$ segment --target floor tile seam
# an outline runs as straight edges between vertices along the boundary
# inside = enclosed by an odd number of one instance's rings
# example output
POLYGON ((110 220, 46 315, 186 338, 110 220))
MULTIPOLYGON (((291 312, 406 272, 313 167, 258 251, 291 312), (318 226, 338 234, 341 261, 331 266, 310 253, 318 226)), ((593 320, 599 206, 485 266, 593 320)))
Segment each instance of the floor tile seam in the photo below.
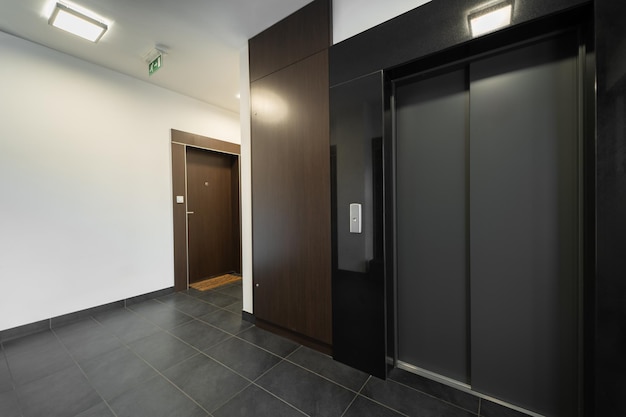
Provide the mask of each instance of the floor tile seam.
POLYGON ((229 366, 218 359, 212 356, 206 352, 200 352, 206 357, 222 366, 238 376, 244 379, 250 384, 254 383, 254 381, 259 378, 257 378, 253 380, 242 374, 237 371, 229 366))
MULTIPOLYGON (((115 350, 125 348, 133 355, 157 373, 156 374, 140 382, 130 390, 124 391, 109 400, 112 401, 125 394, 125 393, 134 391, 138 389, 147 382, 159 376, 164 378, 171 384, 178 388, 157 369, 133 349, 130 345, 153 335, 151 335, 137 340, 131 343, 127 343, 114 333, 110 333, 120 342, 121 346, 110 351, 102 353, 92 358, 88 359, 90 361, 111 353, 115 350)), ((109 402, 104 396, 93 384, 91 380, 81 365, 62 342, 56 332, 55 335, 62 344, 92 388, 99 396, 102 400, 113 413, 116 417, 117 416, 109 402)), ((203 353, 199 350, 194 348, 199 354, 203 353)), ((187 359, 184 359, 171 366, 173 366, 187 359)), ((209 412, 202 408, 205 412, 209 412)), ((197 355, 197 354, 192 356, 193 357, 197 355)), ((189 396, 185 393, 188 398, 189 396)))
POLYGON ((224 307, 217 307, 221 310, 227 311, 233 314, 237 315, 237 313, 235 313, 230 310, 228 310, 228 307, 233 306, 231 305, 237 304, 240 302, 238 301, 235 302, 230 304, 224 307))
POLYGON ((191 296, 187 296, 192 299, 197 300, 197 301, 215 308, 218 310, 211 311, 207 313, 204 313, 198 316, 199 315, 194 315, 184 311, 174 306, 175 309, 195 319, 199 319, 201 317, 206 315, 211 314, 222 308, 220 307, 207 301, 191 296))
MULTIPOLYGON (((88 376, 83 368, 78 361, 74 356, 69 350, 55 330, 56 329, 51 329, 51 331, 57 340, 72 360, 93 391, 97 394, 100 399, 111 411, 115 417, 117 417, 117 414, 113 412, 112 408, 106 399, 97 389, 93 384, 91 380, 88 376)), ((92 407, 79 411, 77 415, 78 415, 90 409, 92 407)), ((54 373, 62 372, 70 368, 69 365, 68 367, 54 373)), ((91 407, 96 406, 96 404, 91 407)))
POLYGON ((352 399, 351 401, 344 410, 341 414, 340 417, 344 417, 345 415, 356 400, 358 398, 359 394, 357 393, 352 399))
POLYGON ((264 391, 285 404, 307 417, 311 417, 310 415, 305 412, 281 397, 260 385, 255 382, 252 385, 264 391))
POLYGON ((16 382, 14 378, 13 373, 10 366, 9 367, 9 362, 5 351, 3 347, 0 351, 2 355, 1 357, 5 364, 8 372, 8 374, 10 381, 12 390, 15 394, 17 397, 17 391, 16 393, 17 386, 16 382))
POLYGON ((368 377, 363 383, 361 387, 358 392, 359 396, 360 395, 368 383, 372 378, 373 377, 372 375, 368 375, 368 377))
MULTIPOLYGON (((224 307, 219 306, 204 299, 198 296, 191 295, 180 292, 180 295, 181 294, 190 298, 191 299, 199 301, 205 304, 207 304, 218 309, 228 310, 225 308, 232 305, 241 300, 238 300, 224 307)), ((184 313, 194 318, 198 318, 198 316, 195 316, 188 313, 174 306, 175 309, 184 313)), ((162 304, 167 304, 167 303, 157 298, 153 300, 155 300, 162 304)), ((223 295, 231 297, 233 296, 229 296, 229 295, 220 293, 220 295, 223 295)), ((175 293, 175 294, 179 294, 179 293, 175 293)), ((211 313, 206 313, 209 314, 211 313)))
MULTIPOLYGON (((91 388, 106 405, 108 409, 112 412, 115 417, 117 417, 117 413, 114 412, 109 402, 95 386, 81 365, 78 361, 65 345, 58 334, 53 330, 54 335, 61 344, 65 350, 70 356, 74 362, 78 369, 85 379, 91 388)), ((122 347, 125 347, 130 350, 134 355, 138 357, 138 355, 127 346, 125 344, 116 334, 110 334, 114 337, 122 344, 122 347)), ((93 358, 88 359, 89 361, 105 355, 117 349, 122 349, 119 347, 107 352, 102 353, 93 357, 93 358)), ((88 410, 82 410, 79 414, 88 410)), ((97 321, 94 316, 93 320, 97 321)), ((103 327, 101 323, 97 323, 103 327)), ((108 332, 105 328, 104 330, 108 332)))
MULTIPOLYGON (((270 393, 276 397, 289 404, 303 413, 306 414, 303 410, 298 409, 296 406, 281 398, 267 389, 257 383, 259 380, 281 364, 283 362, 287 362, 297 366, 304 370, 309 372, 322 378, 340 387, 345 389, 349 392, 354 394, 353 399, 341 415, 345 414, 350 406, 355 400, 358 397, 359 393, 333 381, 323 376, 309 370, 287 359, 286 357, 269 369, 264 373, 256 379, 255 379, 253 383, 260 388, 264 389, 265 391, 270 393)), ((303 346, 299 346, 296 350, 297 351, 303 346)), ((287 356, 291 356, 294 352, 287 356)))
POLYGON ((162 378, 175 389, 184 395, 188 399, 196 405, 209 416, 212 416, 212 414, 198 402, 193 398, 185 391, 177 385, 165 375, 148 363, 146 362, 157 374, 153 376, 138 384, 132 389, 124 392, 114 398, 118 398, 125 394, 137 391, 142 388, 149 382, 158 378, 162 378))
MULTIPOLYGON (((213 413, 217 411, 221 408, 223 407, 236 397, 236 396, 240 394, 248 388, 253 385, 254 385, 253 382, 248 380, 248 384, 243 388, 231 396, 226 400, 222 402, 217 406, 213 408, 213 413)), ((211 412, 208 414, 212 415, 211 412)))
MULTIPOLYGON (((152 324, 165 331, 169 330, 169 329, 151 320, 150 319, 149 317, 145 316, 140 313, 134 311, 132 312, 136 314, 141 318, 152 324)), ((188 321, 178 324, 175 326, 170 329, 173 329, 188 323, 190 323, 188 322, 197 318, 183 311, 173 308, 175 310, 185 315, 190 318, 188 321)))
MULTIPOLYGON (((200 318, 194 318, 194 320, 196 320, 215 329, 227 334, 230 336, 235 336, 239 333, 232 333, 215 325, 205 321, 200 318)), ((171 329, 169 330, 174 330, 185 325, 190 323, 191 322, 186 322, 171 329)), ((248 330, 246 329, 239 331, 240 334, 243 331, 248 330)), ((204 348, 207 349, 216 345, 214 345, 204 348)), ((164 330, 168 332, 170 331, 168 330, 164 330)))
MULTIPOLYGON (((235 335, 236 338, 245 342, 264 351, 280 358, 280 359, 284 359, 285 358, 263 347, 245 339, 239 336, 241 334, 250 329, 254 328, 255 326, 256 325, 252 325, 252 326, 235 335)), ((288 353, 291 354, 292 352, 288 353)))
POLYGON ((240 374, 211 356, 205 351, 224 343, 232 338, 237 336, 233 335, 230 337, 210 346, 206 347, 202 350, 190 344, 176 335, 166 330, 165 333, 173 337, 179 341, 183 343, 197 352, 196 354, 177 362, 163 371, 166 371, 171 368, 200 354, 201 354, 217 362, 251 382, 252 380, 240 374))
POLYGON ((357 397, 361 397, 387 409, 406 417, 410 417, 410 415, 403 412, 391 406, 380 401, 363 394, 358 394, 357 397))
MULTIPOLYGON (((189 343, 171 332, 171 331, 179 327, 177 327, 170 330, 164 330, 164 333, 168 334, 168 335, 173 337, 184 344, 201 354, 204 354, 204 351, 189 343)), ((212 347, 216 346, 222 342, 220 342, 210 346, 203 349, 208 349, 212 347)), ((182 361, 189 359, 191 358, 187 358, 182 361)), ((196 356, 195 354, 191 357, 196 356)), ((181 361, 176 364, 183 362, 181 361)))
MULTIPOLYGON (((5 353, 5 362, 6 362, 14 392, 15 392, 16 396, 18 395, 18 390, 22 387, 48 377, 55 374, 66 370, 70 368, 72 364, 66 366, 51 373, 35 379, 33 380, 29 380, 21 384, 17 382, 15 378, 9 361, 5 353)), ((51 329, 44 331, 46 332, 50 331, 60 345, 62 349, 69 357, 73 361, 73 365, 74 364, 78 365, 76 361, 65 345, 59 338, 53 329, 51 329)))
POLYGON ((461 410, 468 412, 476 416, 480 415, 477 412, 470 410, 448 401, 442 399, 436 396, 414 388, 410 386, 392 379, 387 380, 389 381, 383 381, 386 383, 390 381, 404 387, 412 390, 419 393, 436 400, 447 405, 449 405, 461 410))
MULTIPOLYGON (((133 388, 122 393, 112 398, 111 401, 112 401, 127 393, 136 391, 143 387, 148 382, 159 377, 164 379, 177 390, 199 407, 210 416, 212 414, 196 401, 188 394, 180 388, 159 370, 133 349, 130 345, 118 338, 124 347, 129 350, 132 354, 153 370, 156 374, 136 384, 133 388)), ((203 352, 191 345, 181 340, 184 343, 196 350, 197 353, 188 358, 183 359, 167 368, 165 371, 185 361, 204 353, 203 352)), ((88 380, 94 389, 107 404, 107 405, 112 411, 112 408, 107 401, 95 388, 87 376, 88 380)), ((131 343, 134 343, 146 338, 142 338, 131 343)))
MULTIPOLYGON (((178 295, 179 294, 192 300, 196 300, 205 304, 209 304, 209 305, 217 307, 217 306, 202 299, 201 298, 190 295, 183 292, 175 292, 173 295, 174 295, 178 295)), ((163 297, 158 297, 160 298, 155 298, 154 300, 159 302, 159 303, 167 305, 168 303, 160 299, 165 297, 163 297)), ((174 304, 173 308, 186 314, 192 316, 188 313, 186 313, 182 310, 178 308, 174 304)), ((170 296, 173 294, 168 295, 166 297, 170 296)))
POLYGON ((111 406, 108 401, 107 401, 103 399, 103 401, 109 411, 114 417, 118 417, 118 415, 115 411, 111 406))
POLYGON ((20 402, 19 397, 17 390, 17 386, 15 384, 13 380, 11 380, 12 385, 13 389, 5 392, 1 394, 3 394, 7 392, 12 392, 14 396, 14 399, 17 405, 19 413, 20 413, 20 417, 24 417, 23 409, 20 402))
POLYGON ((285 361, 290 363, 312 374, 322 378, 332 383, 353 393, 358 394, 358 392, 351 388, 345 386, 338 382, 333 380, 328 377, 318 373, 298 363, 292 361, 285 357, 285 361))
POLYGON ((269 373, 276 368, 283 362, 286 360, 284 358, 280 358, 280 360, 275 364, 269 368, 264 372, 252 381, 253 383, 258 385, 258 381, 269 373))

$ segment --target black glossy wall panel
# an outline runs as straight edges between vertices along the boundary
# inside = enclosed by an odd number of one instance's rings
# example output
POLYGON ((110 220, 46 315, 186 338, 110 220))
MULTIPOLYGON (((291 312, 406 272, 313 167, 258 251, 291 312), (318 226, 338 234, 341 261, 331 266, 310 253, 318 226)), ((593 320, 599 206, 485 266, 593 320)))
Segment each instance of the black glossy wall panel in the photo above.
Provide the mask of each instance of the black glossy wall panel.
MULTIPOLYGON (((331 86, 383 69, 389 69, 443 50, 466 43, 471 40, 467 17, 468 12, 485 4, 485 0, 435 0, 349 39, 335 45, 330 50, 330 59, 331 63, 330 78, 331 86)), ((513 27, 591 2, 587 0, 517 0, 515 4, 515 10, 512 23, 513 27)))
POLYGON ((595 416, 626 416, 626 212, 626 27, 626 2, 611 0, 595 0, 595 11, 597 71, 597 283, 595 351, 596 365, 595 385, 596 389, 595 405, 596 411, 595 416))
POLYGON ((382 250, 383 198, 382 181, 383 161, 382 156, 383 114, 382 74, 379 73, 330 89, 331 121, 331 166, 333 269, 333 356, 337 360, 382 378, 386 375, 385 328, 385 297, 384 254, 382 250), (358 234, 350 233, 349 207, 350 203, 361 203, 363 212, 362 233, 358 234))

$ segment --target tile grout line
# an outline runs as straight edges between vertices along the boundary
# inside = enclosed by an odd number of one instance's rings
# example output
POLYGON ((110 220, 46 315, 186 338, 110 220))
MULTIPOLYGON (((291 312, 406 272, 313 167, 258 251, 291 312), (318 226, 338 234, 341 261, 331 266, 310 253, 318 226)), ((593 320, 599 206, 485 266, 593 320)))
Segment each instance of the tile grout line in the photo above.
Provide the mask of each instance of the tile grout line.
MULTIPOLYGON (((389 379, 387 380, 404 387, 420 393, 427 396, 437 400, 445 404, 452 406, 461 410, 466 411, 478 417, 480 415, 476 413, 461 406, 448 401, 446 401, 441 398, 437 397, 434 395, 412 387, 408 385, 393 379, 389 379)), ((480 400, 479 402, 479 410, 480 408, 480 400)))
POLYGON ((0 344, 0 350, 2 353, 2 357, 5 362, 9 376, 13 394, 20 414, 20 417, 24 416, 20 400, 18 394, 17 389, 17 385, 14 378, 13 373, 9 364, 8 358, 4 346, 4 340, 0 344))
MULTIPOLYGON (((114 417, 118 417, 117 413, 113 409, 109 403, 104 397, 96 388, 92 383, 91 379, 87 375, 85 371, 65 344, 54 329, 50 329, 56 339, 71 358, 74 363, 77 367, 95 393, 97 394, 112 414, 114 417)), ((96 322, 99 326, 103 325, 91 316, 88 317, 92 320, 96 322)), ((121 341, 117 335, 112 334, 110 335, 114 337, 121 341)), ((94 407, 92 407, 86 410, 82 410, 79 414, 89 410, 94 407)))
MULTIPOLYGON (((141 382, 140 387, 134 387, 130 390, 125 392, 131 392, 140 389, 142 385, 151 380, 160 377, 164 379, 177 390, 199 407, 202 410, 207 413, 208 416, 212 416, 212 414, 187 394, 151 364, 142 357, 127 343, 123 340, 115 333, 111 333, 111 335, 118 339, 123 347, 127 349, 136 357, 156 372, 157 375, 152 376, 141 382)), ((113 413, 117 417, 117 415, 113 410, 108 401, 92 386, 93 389, 97 392, 113 413)), ((198 353, 188 358, 182 360, 171 366, 172 367, 198 355, 198 353)), ((91 383, 90 379, 87 376, 78 363, 77 364, 85 376, 87 380, 91 383)), ((91 318, 104 328, 104 325, 98 321, 95 317, 91 318)), ((198 349, 177 338, 180 341, 190 346, 202 354, 198 349)), ((137 342, 151 336, 153 335, 150 335, 132 342, 137 342)), ((167 330, 155 324, 159 328, 168 334, 167 330)), ((95 357, 102 356, 110 352, 107 352, 95 357)), ((138 315, 137 313, 125 307, 128 310, 138 315)), ((125 394, 121 394, 114 398, 120 397, 125 394)), ((72 359, 76 361, 72 355, 72 359)))
POLYGON ((373 402, 378 405, 390 410, 402 416, 409 417, 408 415, 394 408, 368 396, 364 395, 361 394, 361 393, 367 384, 373 377, 371 374, 365 383, 364 383, 359 392, 358 396, 361 396, 366 399, 373 402))
MULTIPOLYGON (((351 392, 358 394, 358 392, 350 388, 343 385, 337 381, 335 381, 328 377, 324 375, 318 373, 308 368, 303 365, 297 363, 290 360, 286 356, 285 361, 286 361, 310 373, 328 381, 334 384, 351 392)), ((297 350, 293 352, 288 356, 290 356, 294 353, 300 349, 295 349, 297 350)), ((370 375, 366 381, 369 380, 370 375)))
POLYGON ((367 384, 372 377, 370 374, 367 379, 364 382, 359 390, 354 397, 350 403, 346 408, 342 414, 341 417, 344 417, 345 415, 354 403, 359 396, 361 392, 367 384))
MULTIPOLYGON (((106 329, 104 325, 94 316, 88 317, 98 324, 105 331, 120 342, 121 346, 125 348, 133 355, 155 371, 157 375, 148 378, 142 382, 142 384, 147 382, 160 376, 181 393, 188 398, 209 416, 212 417, 212 414, 187 394, 151 364, 142 357, 127 343, 116 334, 106 329)), ((118 417, 109 403, 91 383, 90 379, 82 368, 78 362, 67 348, 58 335, 53 331, 55 335, 64 348, 72 358, 94 390, 100 397, 115 417, 118 417)), ((179 338, 171 334, 165 329, 148 320, 147 321, 160 329, 165 333, 173 337, 197 351, 197 353, 189 358, 183 359, 170 367, 173 367, 204 352, 179 338)), ((130 308, 124 307, 124 309, 136 315, 140 318, 145 320, 142 316, 135 312, 130 308)), ((105 352, 90 359, 92 360, 111 352, 105 352)), ((150 335, 131 342, 134 343, 154 335, 150 335)), ((142 387, 133 387, 129 392, 135 391, 142 387)), ((116 398, 125 394, 119 394, 116 398)))

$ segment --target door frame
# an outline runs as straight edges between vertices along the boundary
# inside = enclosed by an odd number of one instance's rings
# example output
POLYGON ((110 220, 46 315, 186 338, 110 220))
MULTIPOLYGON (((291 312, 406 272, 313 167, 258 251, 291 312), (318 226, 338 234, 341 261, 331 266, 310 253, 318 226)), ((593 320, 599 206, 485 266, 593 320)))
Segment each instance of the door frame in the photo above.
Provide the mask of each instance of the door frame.
MULTIPOLYGON (((171 129, 172 187, 174 255, 174 291, 186 291, 189 285, 188 262, 188 238, 186 168, 186 148, 191 147, 231 155, 238 159, 236 164, 239 194, 238 198, 241 203, 240 170, 240 145, 182 131, 171 129), (183 203, 177 203, 177 196, 183 196, 183 203)), ((239 206, 239 262, 242 263, 241 244, 241 204, 239 206)))

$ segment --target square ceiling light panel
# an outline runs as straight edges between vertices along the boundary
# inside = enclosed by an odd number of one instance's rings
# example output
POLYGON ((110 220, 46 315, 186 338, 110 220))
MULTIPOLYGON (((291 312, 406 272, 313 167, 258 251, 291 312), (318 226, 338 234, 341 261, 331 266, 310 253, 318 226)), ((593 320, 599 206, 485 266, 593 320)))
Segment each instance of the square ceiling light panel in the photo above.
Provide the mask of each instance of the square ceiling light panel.
POLYGON ((104 35, 108 28, 107 24, 70 7, 61 3, 57 3, 49 19, 48 23, 53 26, 71 33, 85 39, 95 43, 104 35))

